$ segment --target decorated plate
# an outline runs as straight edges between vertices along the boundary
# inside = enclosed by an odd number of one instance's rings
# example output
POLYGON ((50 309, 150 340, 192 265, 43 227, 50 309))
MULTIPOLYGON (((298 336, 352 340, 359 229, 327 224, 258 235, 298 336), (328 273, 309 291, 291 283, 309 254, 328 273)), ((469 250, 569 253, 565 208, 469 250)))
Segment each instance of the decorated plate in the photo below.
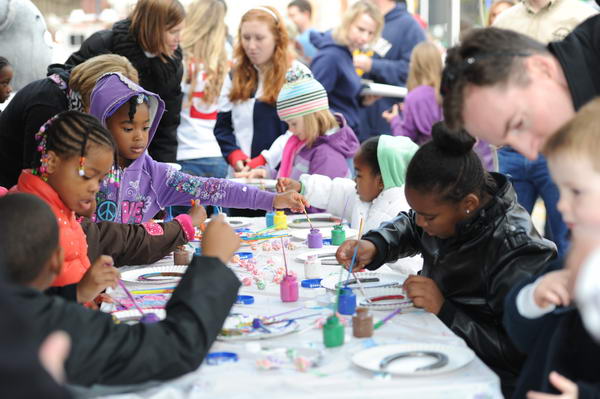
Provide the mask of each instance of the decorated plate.
POLYGON ((338 247, 336 246, 324 246, 323 248, 317 249, 312 249, 301 253, 297 255, 296 260, 303 263, 307 260, 310 255, 316 255, 320 259, 323 266, 340 266, 336 259, 335 255, 338 247))
MULTIPOLYGON (((309 214, 310 221, 315 228, 332 228, 336 225, 339 225, 342 221, 342 219, 329 214, 309 214)), ((296 216, 292 220, 288 222, 288 227, 293 228, 310 229, 311 226, 306 216, 296 216)))
MULTIPOLYGON (((142 316, 137 309, 130 309, 126 310, 117 311, 110 314, 117 320, 122 323, 129 324, 138 324, 142 316)), ((166 316, 166 312, 165 309, 159 308, 149 308, 143 309, 145 313, 153 313, 157 315, 161 320, 164 320, 166 316)))
MULTIPOLYGON (((310 233, 310 229, 292 229, 289 231, 292 238, 303 241, 307 240, 308 234, 310 233)), ((321 234, 324 239, 331 239, 331 233, 333 229, 332 227, 327 227, 323 228, 319 228, 321 234)), ((349 239, 357 237, 357 230, 346 227, 344 229, 346 233, 346 238, 349 239)))
POLYGON ((261 189, 271 191, 275 191, 276 187, 277 179, 269 179, 247 178, 229 178, 228 180, 238 183, 254 186, 261 189))
POLYGON ((177 284, 185 273, 187 266, 164 266, 158 267, 150 266, 126 271, 121 274, 121 279, 129 283, 154 285, 171 284, 177 284))
MULTIPOLYGON (((398 308, 402 308, 402 311, 410 311, 416 309, 412 301, 407 296, 405 291, 399 287, 393 288, 385 288, 365 289, 366 297, 361 295, 358 301, 358 306, 365 307, 375 310, 394 310, 398 308)), ((356 294, 360 293, 360 290, 353 289, 356 294)))
POLYGON ((299 328, 298 322, 294 320, 284 321, 278 323, 268 324, 271 322, 278 322, 280 319, 275 318, 257 328, 253 327, 253 320, 262 316, 246 314, 232 313, 226 320, 217 338, 222 341, 242 341, 261 340, 279 337, 296 332, 299 328))
POLYGON ((469 347, 421 343, 408 343, 406 344, 385 345, 373 347, 356 353, 352 356, 352 362, 358 367, 375 372, 386 372, 394 375, 405 376, 424 376, 447 373, 468 365, 475 357, 474 353, 469 347), (389 361, 397 356, 397 360, 389 361))
MULTIPOLYGON (((387 288, 400 287, 406 278, 404 275, 390 273, 370 272, 355 272, 356 276, 360 279, 360 282, 365 290, 369 290, 379 288, 387 288)), ((344 270, 341 285, 351 288, 356 295, 360 295, 359 285, 353 275, 350 275, 347 281, 348 272, 344 270)), ((322 280, 321 283, 322 287, 332 291, 337 291, 339 280, 339 275, 332 275, 322 280)))

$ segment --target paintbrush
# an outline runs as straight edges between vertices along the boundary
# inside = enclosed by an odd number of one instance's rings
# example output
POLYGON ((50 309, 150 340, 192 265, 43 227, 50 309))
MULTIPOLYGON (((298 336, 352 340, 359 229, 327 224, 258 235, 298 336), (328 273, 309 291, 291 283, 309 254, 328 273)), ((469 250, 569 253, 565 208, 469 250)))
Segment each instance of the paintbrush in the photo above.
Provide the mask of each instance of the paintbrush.
POLYGON ((402 308, 398 308, 389 314, 383 319, 374 324, 374 329, 377 329, 383 325, 392 318, 398 314, 401 313, 402 308))
POLYGON ((139 312, 142 316, 140 320, 141 323, 152 323, 160 321, 159 317, 154 313, 144 313, 138 304, 133 296, 126 287, 122 280, 119 279, 118 282, 120 286, 132 302, 135 307, 139 312))
MULTIPOLYGON (((353 274, 353 266, 355 262, 357 255, 360 240, 362 235, 363 225, 363 221, 364 221, 363 217, 361 217, 360 222, 358 235, 357 239, 357 243, 355 249, 352 260, 352 265, 348 270, 348 275, 345 286, 346 288, 350 279, 350 275, 353 274)), ((359 283, 360 285, 360 280, 359 283)))
POLYGON ((303 211, 304 213, 310 226, 311 230, 313 229, 313 225, 309 217, 305 207, 304 206, 303 211))
POLYGON ((286 274, 286 278, 289 274, 288 273, 288 269, 286 256, 285 251, 285 246, 283 240, 283 238, 280 238, 281 242, 281 247, 283 255, 285 270, 286 274))
POLYGON ((365 298, 368 304, 369 303, 370 305, 371 301, 369 297, 367 296, 363 286, 360 280, 361 279, 356 276, 356 273, 353 272, 352 274, 356 281, 359 287, 359 289, 361 293, 365 298))

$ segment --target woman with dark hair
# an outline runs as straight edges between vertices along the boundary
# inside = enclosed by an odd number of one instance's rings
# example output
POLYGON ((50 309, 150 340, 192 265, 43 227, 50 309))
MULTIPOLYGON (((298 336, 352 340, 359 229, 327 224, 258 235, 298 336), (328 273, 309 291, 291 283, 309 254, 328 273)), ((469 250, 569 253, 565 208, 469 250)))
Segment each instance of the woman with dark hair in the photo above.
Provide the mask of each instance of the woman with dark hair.
POLYGON ((175 162, 177 153, 177 128, 179 124, 182 101, 181 82, 183 74, 182 53, 179 43, 185 15, 185 10, 178 0, 139 0, 130 16, 126 19, 115 23, 111 29, 97 32, 88 38, 81 46, 80 50, 72 54, 65 63, 76 65, 98 54, 113 53, 126 57, 138 71, 140 76, 140 84, 144 89, 158 94, 165 103, 167 111, 163 117, 149 151, 153 158, 162 162, 175 162))

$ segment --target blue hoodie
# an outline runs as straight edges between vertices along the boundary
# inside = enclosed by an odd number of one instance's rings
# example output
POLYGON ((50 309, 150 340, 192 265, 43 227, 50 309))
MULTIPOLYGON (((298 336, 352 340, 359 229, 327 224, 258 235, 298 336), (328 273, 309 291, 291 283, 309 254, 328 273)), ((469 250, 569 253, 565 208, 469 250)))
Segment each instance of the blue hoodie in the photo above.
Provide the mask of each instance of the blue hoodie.
MULTIPOLYGON (((407 10, 405 4, 401 3, 384 15, 385 23, 380 41, 386 42, 391 46, 387 52, 378 52, 380 46, 376 46, 371 71, 362 77, 380 83, 405 87, 408 75, 411 52, 415 46, 426 39, 424 32, 416 20, 407 10)), ((395 98, 383 98, 370 107, 361 110, 360 123, 362 141, 372 136, 391 132, 391 127, 381 116, 382 112, 399 101, 395 98)))
POLYGON ((310 68, 314 76, 324 87, 328 95, 330 109, 343 115, 351 128, 358 137, 359 120, 360 94, 362 87, 361 81, 354 68, 352 55, 348 47, 337 44, 333 39, 331 32, 311 32, 310 39, 319 51, 313 60, 310 68))

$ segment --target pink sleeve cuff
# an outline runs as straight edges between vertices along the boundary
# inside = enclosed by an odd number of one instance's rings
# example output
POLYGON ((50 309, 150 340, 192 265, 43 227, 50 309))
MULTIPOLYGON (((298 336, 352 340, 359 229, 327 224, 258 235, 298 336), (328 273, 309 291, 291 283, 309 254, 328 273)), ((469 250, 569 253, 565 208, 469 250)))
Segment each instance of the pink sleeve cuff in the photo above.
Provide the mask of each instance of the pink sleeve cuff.
POLYGON ((194 238, 195 234, 195 230, 192 221, 191 217, 187 214, 180 214, 174 218, 181 226, 185 234, 186 238, 188 241, 192 241, 194 238))

